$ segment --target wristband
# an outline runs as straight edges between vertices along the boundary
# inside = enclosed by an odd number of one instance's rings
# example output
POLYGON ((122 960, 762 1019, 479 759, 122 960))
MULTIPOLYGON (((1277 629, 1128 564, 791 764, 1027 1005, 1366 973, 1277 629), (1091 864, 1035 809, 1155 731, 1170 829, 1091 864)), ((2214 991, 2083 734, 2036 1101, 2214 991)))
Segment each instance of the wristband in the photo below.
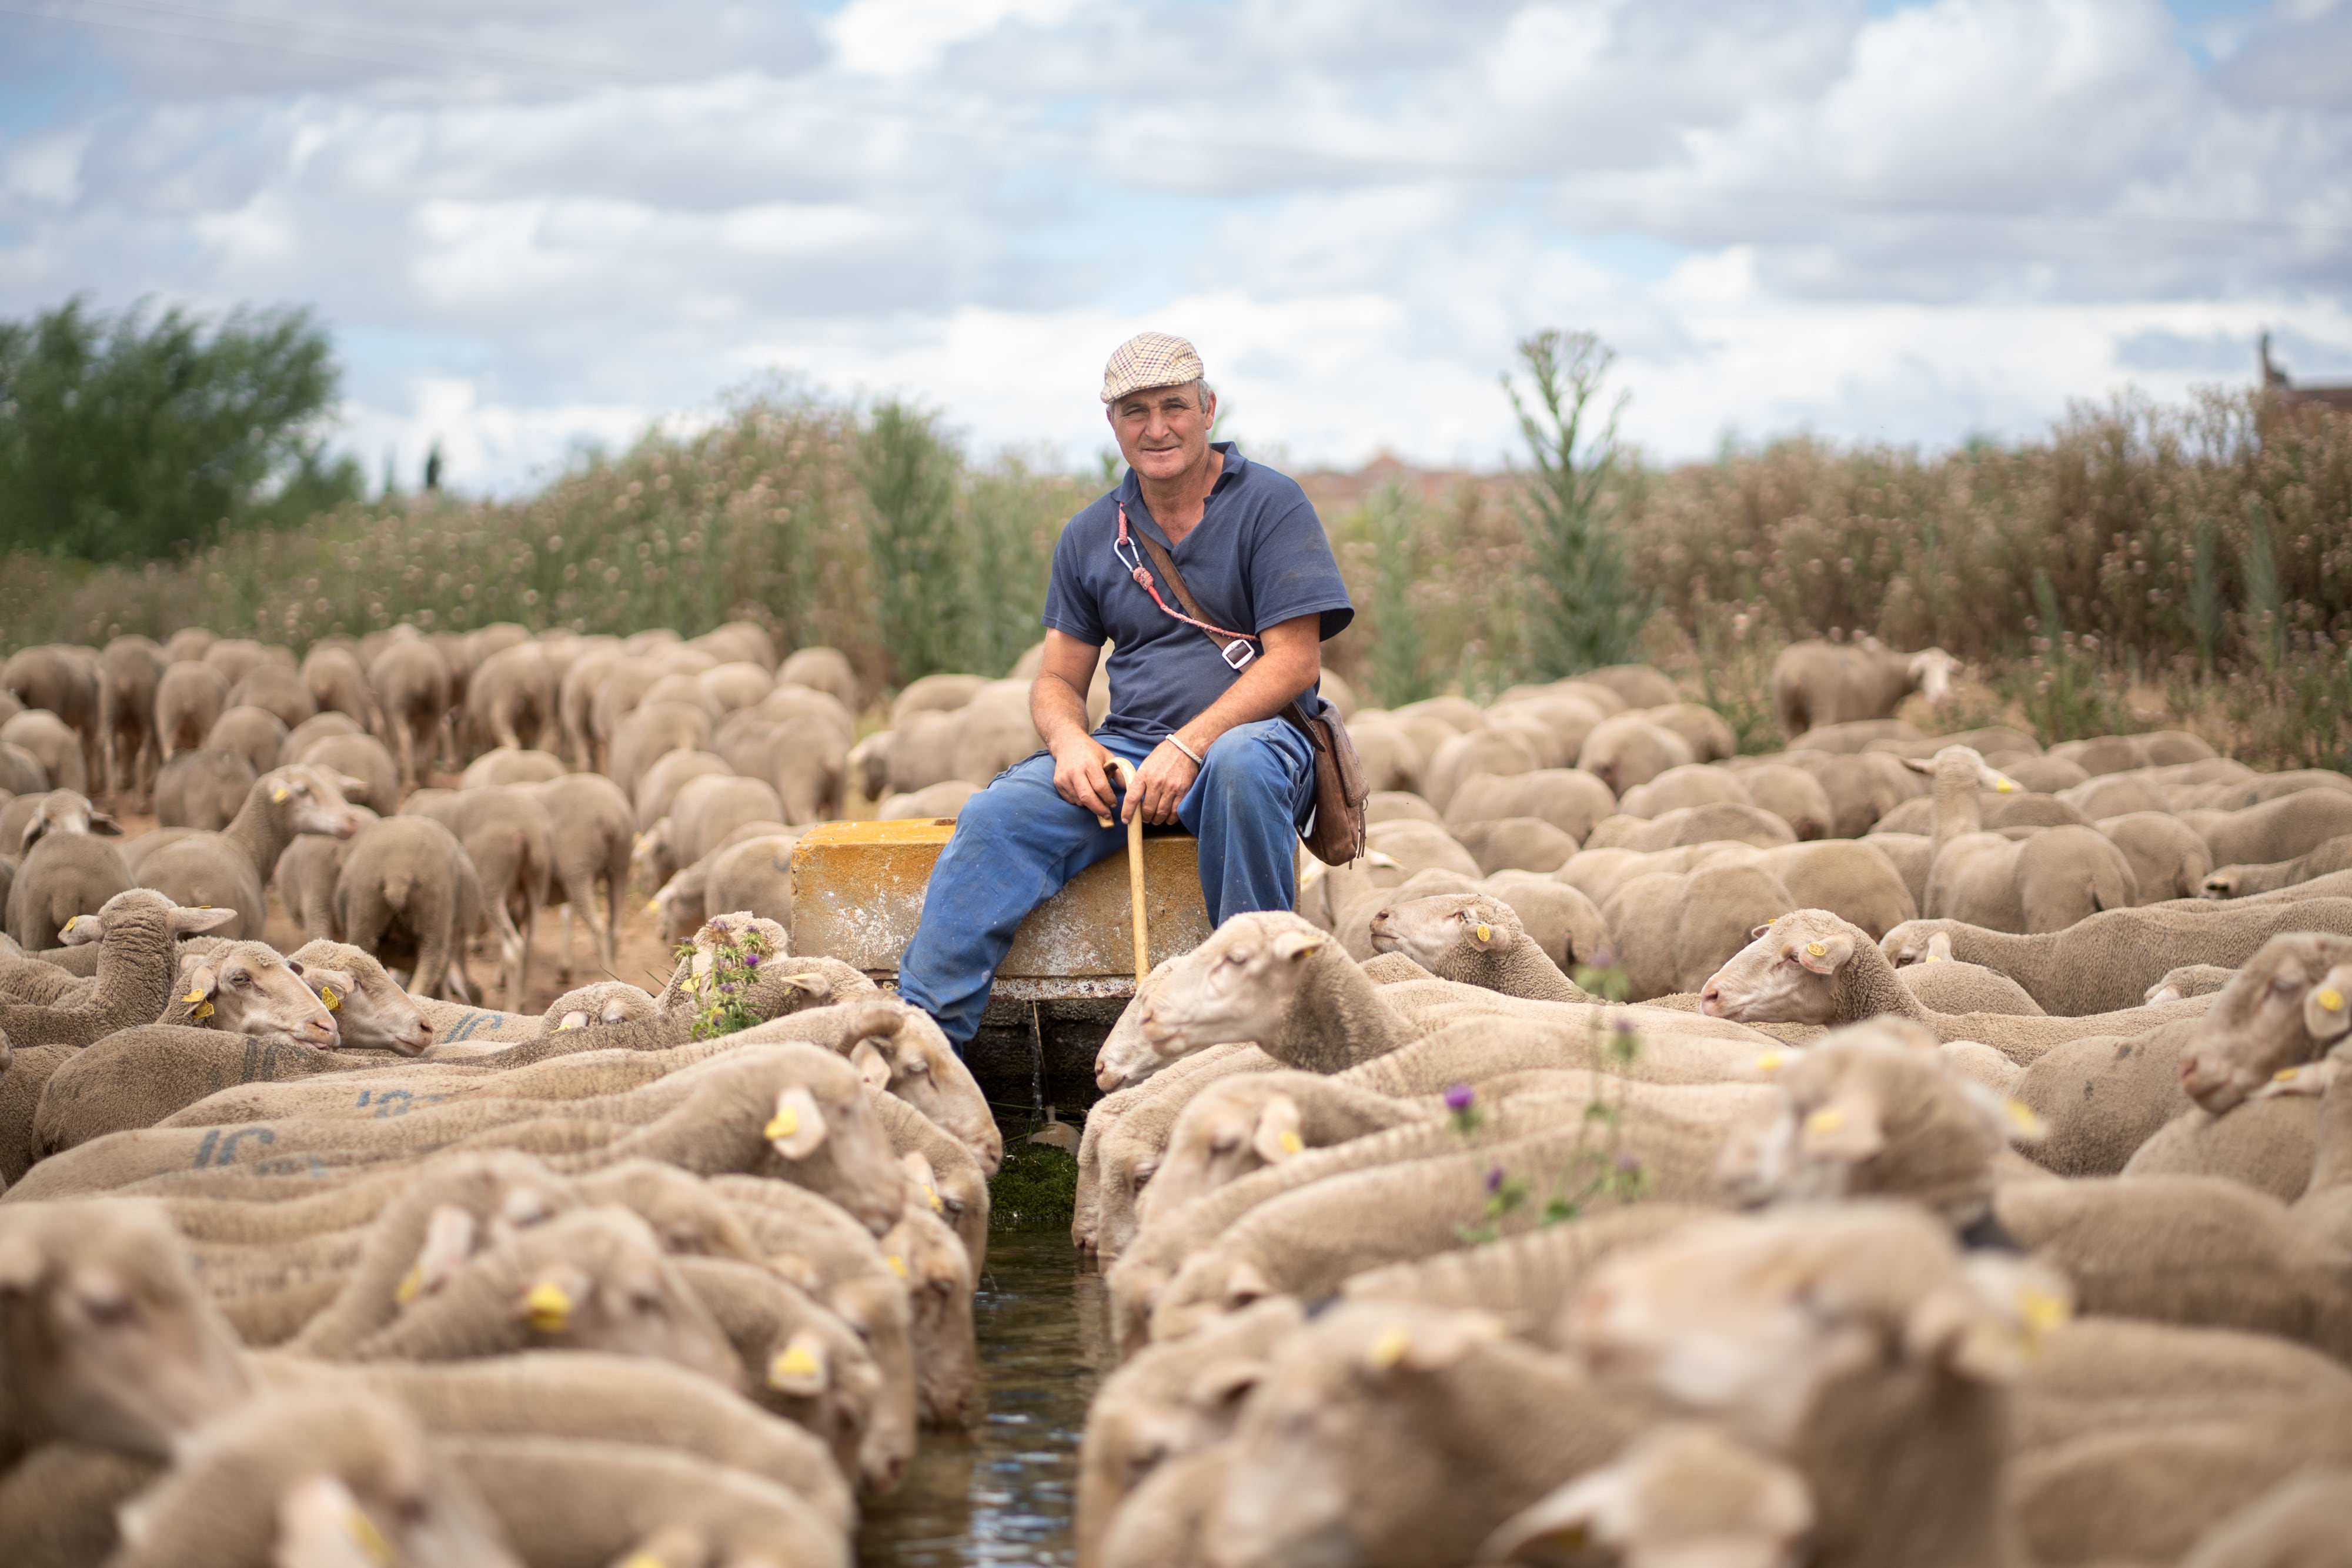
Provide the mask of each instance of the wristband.
POLYGON ((1196 768, 1202 768, 1205 766, 1203 758, 1187 747, 1172 730, 1167 737, 1167 741, 1195 764, 1196 768))

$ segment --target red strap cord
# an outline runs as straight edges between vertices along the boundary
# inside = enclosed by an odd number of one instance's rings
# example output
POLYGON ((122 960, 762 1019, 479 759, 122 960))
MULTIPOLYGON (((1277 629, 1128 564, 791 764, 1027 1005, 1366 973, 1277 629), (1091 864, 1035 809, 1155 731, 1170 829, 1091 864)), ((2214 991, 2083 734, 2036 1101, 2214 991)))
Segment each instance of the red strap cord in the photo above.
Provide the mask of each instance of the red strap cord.
POLYGON ((1142 563, 1139 554, 1129 537, 1128 517, 1122 501, 1118 504, 1118 536, 1114 552, 1129 570, 1131 577, 1144 588, 1160 609, 1173 619, 1217 636, 1249 643, 1254 642, 1247 634, 1215 626, 1172 610, 1160 596, 1150 572, 1142 563))

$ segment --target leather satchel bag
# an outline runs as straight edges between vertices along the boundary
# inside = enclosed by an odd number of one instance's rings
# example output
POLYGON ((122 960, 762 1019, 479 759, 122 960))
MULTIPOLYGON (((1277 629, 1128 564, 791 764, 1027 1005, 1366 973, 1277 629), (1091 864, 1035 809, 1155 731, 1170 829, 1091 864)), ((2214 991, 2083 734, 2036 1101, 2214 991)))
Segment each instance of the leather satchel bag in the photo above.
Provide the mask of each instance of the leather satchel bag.
MULTIPOLYGON (((1309 713, 1303 703, 1294 698, 1279 716, 1305 735, 1314 750, 1314 814, 1302 837, 1309 851, 1327 864, 1341 867, 1364 854, 1366 846, 1365 806, 1370 791, 1360 762, 1337 708, 1318 697, 1318 713, 1309 713)), ((1237 673, 1255 658, 1256 651, 1250 638, 1216 630, 1183 580, 1169 551, 1139 529, 1133 535, 1185 609, 1184 618, 1219 648, 1222 658, 1237 673), (1241 656, 1235 657, 1234 644, 1241 644, 1241 656)), ((1138 568, 1134 573, 1149 591, 1150 578, 1138 568)))

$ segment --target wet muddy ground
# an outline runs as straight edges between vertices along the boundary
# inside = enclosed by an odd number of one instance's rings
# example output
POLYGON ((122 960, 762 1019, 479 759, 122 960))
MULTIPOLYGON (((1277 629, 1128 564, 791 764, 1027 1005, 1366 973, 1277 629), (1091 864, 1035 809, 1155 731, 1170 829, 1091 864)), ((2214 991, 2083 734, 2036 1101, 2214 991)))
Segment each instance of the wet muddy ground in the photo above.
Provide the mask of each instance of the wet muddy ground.
POLYGON ((1061 1232, 1004 1232, 992 1237, 975 1301, 984 1414, 966 1434, 927 1431, 908 1476, 894 1496, 866 1509, 858 1545, 861 1568, 937 1568, 970 1564, 1061 1564, 1074 1561, 1071 1530, 1079 1442, 1088 1405, 1098 1381, 1116 1364, 1107 1334, 1101 1278, 1061 1232))

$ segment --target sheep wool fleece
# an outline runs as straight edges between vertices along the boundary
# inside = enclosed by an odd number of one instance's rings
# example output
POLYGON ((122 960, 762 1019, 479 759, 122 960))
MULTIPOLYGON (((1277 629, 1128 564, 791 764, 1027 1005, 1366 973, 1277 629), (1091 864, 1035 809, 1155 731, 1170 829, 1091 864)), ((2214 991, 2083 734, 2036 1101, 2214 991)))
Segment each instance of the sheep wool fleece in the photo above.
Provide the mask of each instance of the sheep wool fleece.
MULTIPOLYGON (((931 1015, 959 1052, 977 1033, 994 975, 1024 918, 1086 868, 1125 851, 1126 827, 1100 828, 1092 813, 1061 800, 1053 784, 1053 756, 1042 750, 1009 769, 965 804, 930 879, 919 928, 900 964, 900 997, 931 1015)), ((1203 768, 1179 805, 1179 823, 1199 839, 1199 867, 1206 909, 1213 927, 1239 912, 1290 910, 1295 905, 1297 833, 1313 807, 1313 754, 1307 740, 1285 720, 1276 718, 1237 727, 1219 737, 1205 753, 1203 768)), ((1153 745, 1104 728, 1094 737, 1115 754, 1139 766, 1153 745)))

